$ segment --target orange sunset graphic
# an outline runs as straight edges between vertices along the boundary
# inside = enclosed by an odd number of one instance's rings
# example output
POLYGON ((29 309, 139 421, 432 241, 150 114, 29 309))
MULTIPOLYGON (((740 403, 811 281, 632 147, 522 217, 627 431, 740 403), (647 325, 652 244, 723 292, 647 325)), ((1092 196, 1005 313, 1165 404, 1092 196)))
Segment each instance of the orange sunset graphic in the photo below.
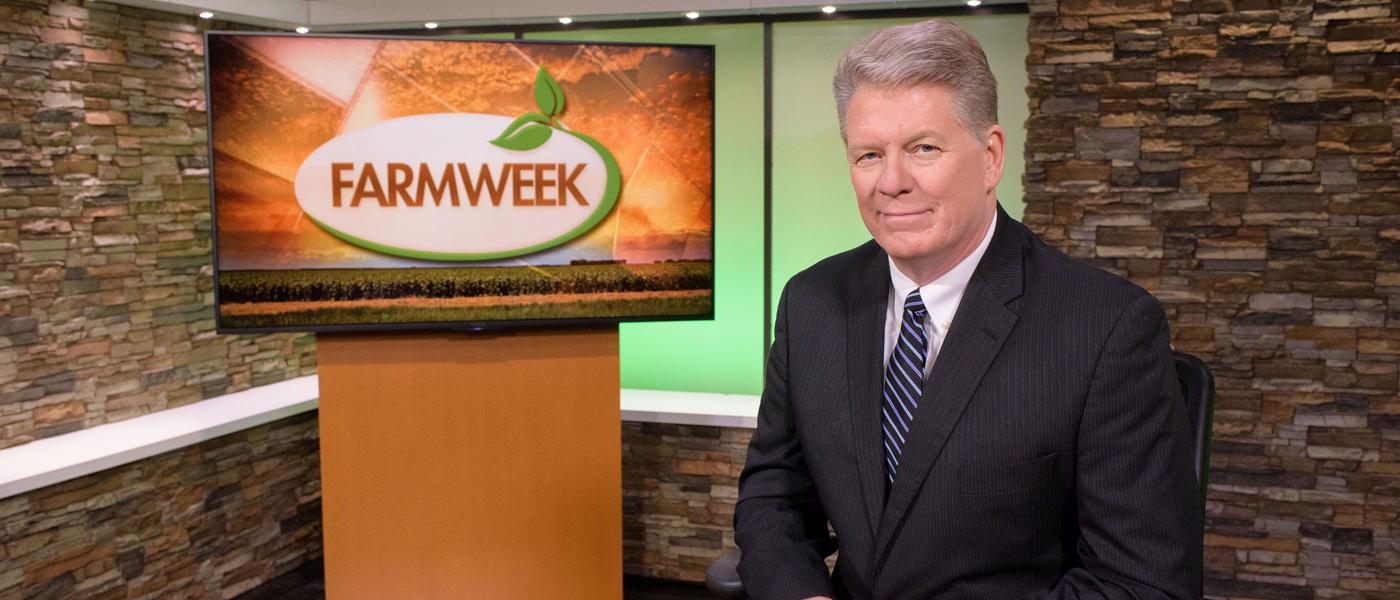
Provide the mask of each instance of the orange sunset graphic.
POLYGON ((211 34, 207 40, 220 324, 227 329, 318 329, 361 325, 574 319, 707 318, 712 312, 713 250, 713 50, 707 47, 652 46, 211 34), (352 243, 307 215, 297 200, 297 172, 309 155, 335 139, 397 119, 443 113, 516 116, 538 114, 541 73, 560 95, 547 124, 561 131, 580 132, 607 149, 621 177, 615 205, 584 231, 557 245, 520 255, 471 261, 444 261, 377 251, 374 245, 352 243))

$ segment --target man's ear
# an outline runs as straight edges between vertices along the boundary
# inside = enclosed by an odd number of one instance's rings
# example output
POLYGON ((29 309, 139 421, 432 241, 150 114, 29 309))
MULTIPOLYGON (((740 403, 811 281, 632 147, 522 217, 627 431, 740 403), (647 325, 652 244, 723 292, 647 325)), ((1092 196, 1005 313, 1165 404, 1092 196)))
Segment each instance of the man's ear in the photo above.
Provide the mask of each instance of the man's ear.
POLYGON ((984 174, 984 192, 991 193, 996 188, 1003 174, 1005 154, 1005 135, 1003 129, 998 125, 993 125, 985 131, 984 163, 985 167, 984 174))

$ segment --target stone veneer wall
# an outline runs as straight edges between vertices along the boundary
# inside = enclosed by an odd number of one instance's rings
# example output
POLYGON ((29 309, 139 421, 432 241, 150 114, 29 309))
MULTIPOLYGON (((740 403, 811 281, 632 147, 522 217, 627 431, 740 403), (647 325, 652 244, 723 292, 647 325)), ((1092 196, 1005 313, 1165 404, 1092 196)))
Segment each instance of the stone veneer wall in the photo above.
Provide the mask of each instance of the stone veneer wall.
POLYGON ((321 526, 318 441, 315 413, 308 413, 0 501, 0 600, 84 598, 231 598, 321 554, 321 526))
POLYGON ((1372 0, 1311 1, 1230 0, 1033 0, 1031 4, 1025 222, 1050 243, 1077 257, 1132 278, 1161 298, 1170 315, 1176 347, 1199 355, 1215 370, 1218 392, 1206 530, 1206 592, 1221 598, 1396 598, 1400 593, 1400 401, 1397 397, 1400 325, 1400 28, 1395 3, 1372 0))
POLYGON ((219 336, 214 334, 210 248, 210 214, 202 39, 193 17, 101 4, 6 2, 0 7, 0 253, 0 448, 314 372, 314 338, 309 335, 219 336))
MULTIPOLYGON (((0 0, 0 298, 0 449, 315 371, 313 336, 216 336, 213 331, 207 148, 202 47, 198 18, 93 2, 0 0)), ((320 552, 318 432, 314 418, 301 416, 0 501, 0 598, 136 597, 162 589, 183 597, 218 597, 250 587, 320 552)))
POLYGON ((690 581, 702 581, 711 562, 733 547, 733 514, 738 495, 738 477, 743 467, 752 430, 714 427, 624 422, 622 428, 624 569, 627 574, 690 581))

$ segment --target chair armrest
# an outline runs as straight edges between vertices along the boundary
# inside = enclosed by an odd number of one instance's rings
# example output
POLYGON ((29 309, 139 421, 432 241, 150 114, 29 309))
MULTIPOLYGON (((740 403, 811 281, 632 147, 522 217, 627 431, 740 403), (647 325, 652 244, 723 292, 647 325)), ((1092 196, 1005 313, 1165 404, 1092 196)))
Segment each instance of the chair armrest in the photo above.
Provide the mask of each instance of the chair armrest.
POLYGON ((706 571, 706 588, 713 592, 720 593, 739 598, 745 597, 743 584, 737 572, 737 568, 741 555, 741 550, 736 548, 716 559, 706 571))

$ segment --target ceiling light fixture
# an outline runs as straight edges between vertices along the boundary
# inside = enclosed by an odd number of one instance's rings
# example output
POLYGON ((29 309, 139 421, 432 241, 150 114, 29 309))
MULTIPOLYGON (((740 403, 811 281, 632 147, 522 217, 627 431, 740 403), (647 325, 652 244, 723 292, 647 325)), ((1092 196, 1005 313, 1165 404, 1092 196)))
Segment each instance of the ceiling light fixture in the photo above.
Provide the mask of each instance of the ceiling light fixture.
POLYGON ((565 25, 570 25, 574 20, 570 17, 565 16, 558 18, 559 23, 565 25))
POLYGON ((686 13, 685 14, 686 18, 693 20, 699 18, 700 13, 695 11, 691 11, 686 13))
POLYGON ((305 26, 300 26, 295 29, 296 33, 301 34, 306 34, 310 32, 309 28, 305 26))
POLYGON ((211 19, 214 17, 214 13, 209 11, 203 11, 198 14, 198 16, 203 19, 211 19))
POLYGON ((977 7, 982 4, 982 0, 967 0, 966 5, 970 7, 977 7))
POLYGON ((837 10, 835 6, 831 5, 826 5, 821 8, 821 12, 828 14, 833 14, 837 10))
POLYGON ((436 29, 439 25, 438 23, 434 22, 426 22, 423 26, 427 29, 436 29))

